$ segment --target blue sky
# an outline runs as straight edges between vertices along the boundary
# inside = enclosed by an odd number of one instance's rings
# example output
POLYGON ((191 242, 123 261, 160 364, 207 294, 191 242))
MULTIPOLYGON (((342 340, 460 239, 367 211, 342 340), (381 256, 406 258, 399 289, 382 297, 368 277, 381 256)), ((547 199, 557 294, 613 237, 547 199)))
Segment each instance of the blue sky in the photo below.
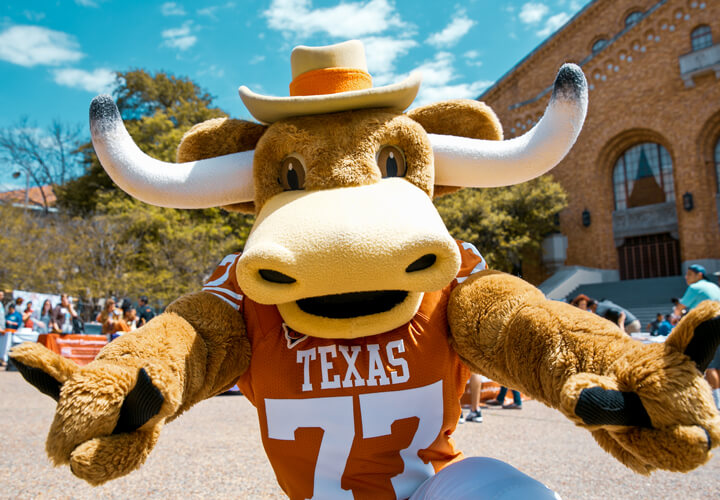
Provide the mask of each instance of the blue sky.
MULTIPOLYGON (((465 0, 458 2, 419 0, 235 0, 154 2, 135 0, 67 0, 61 1, 9 0, 0 9, 0 128, 14 127, 23 116, 41 129, 57 118, 69 124, 85 124, 91 98, 110 89, 115 71, 142 68, 153 72, 161 70, 189 77, 215 97, 214 104, 237 118, 250 118, 236 91, 241 84, 261 94, 286 96, 290 79, 290 50, 297 45, 325 45, 355 38, 365 42, 369 70, 376 86, 397 82, 414 69, 423 71, 423 85, 414 106, 447 98, 475 98, 590 1, 586 0, 465 0)), ((19 185, 8 176, 12 167, 0 164, 0 190, 19 185)))

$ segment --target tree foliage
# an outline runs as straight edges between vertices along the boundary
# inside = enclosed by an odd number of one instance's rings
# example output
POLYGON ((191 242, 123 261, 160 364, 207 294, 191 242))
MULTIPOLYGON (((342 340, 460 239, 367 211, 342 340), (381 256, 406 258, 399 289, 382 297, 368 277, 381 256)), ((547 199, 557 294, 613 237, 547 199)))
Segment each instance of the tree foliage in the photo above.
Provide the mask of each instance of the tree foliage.
MULTIPOLYGON (((182 294, 199 290, 203 280, 225 255, 242 249, 252 223, 252 217, 215 208, 200 210, 177 210, 151 206, 130 198, 114 185, 97 160, 92 144, 88 142, 76 149, 85 168, 85 174, 56 188, 60 213, 44 217, 5 206, 0 207, 0 218, 9 222, 0 231, 0 250, 8 258, 0 272, 0 287, 51 293, 66 292, 85 299, 147 295, 164 305, 182 294)), ((176 149, 184 133, 194 124, 226 114, 212 105, 212 98, 190 80, 162 73, 152 75, 143 70, 119 73, 114 94, 128 131, 142 150, 159 159, 173 163, 176 149)))
MULTIPOLYGON (((159 72, 153 75, 140 69, 117 73, 116 85, 113 94, 128 131, 142 151, 162 161, 174 162, 176 149, 184 133, 196 124, 212 118, 226 116, 222 110, 210 106, 213 98, 190 80, 159 72)), ((98 161, 91 143, 87 142, 79 148, 85 174, 63 185, 56 190, 59 206, 75 214, 89 214, 96 210, 99 199, 103 193, 112 192, 117 196, 126 197, 124 193, 115 186, 98 161)))
POLYGON ((102 199, 103 209, 91 217, 72 217, 62 214, 43 215, 0 203, 0 216, 5 223, 0 226, 0 250, 5 262, 0 268, 0 289, 17 289, 51 293, 65 292, 87 300, 109 296, 122 297, 137 297, 144 294, 151 296, 153 301, 165 304, 183 294, 198 290, 223 256, 241 250, 249 225, 242 225, 246 230, 242 237, 238 236, 237 216, 223 217, 219 212, 215 220, 198 222, 192 212, 151 207, 127 198, 102 199))
POLYGON ((538 252, 544 236, 556 229, 556 215, 567 205, 566 194, 562 187, 549 176, 544 176, 537 179, 513 186, 489 189, 464 189, 456 193, 436 199, 435 204, 449 231, 455 238, 473 243, 481 252, 491 268, 511 272, 519 272, 522 264, 522 256, 528 252, 538 252))

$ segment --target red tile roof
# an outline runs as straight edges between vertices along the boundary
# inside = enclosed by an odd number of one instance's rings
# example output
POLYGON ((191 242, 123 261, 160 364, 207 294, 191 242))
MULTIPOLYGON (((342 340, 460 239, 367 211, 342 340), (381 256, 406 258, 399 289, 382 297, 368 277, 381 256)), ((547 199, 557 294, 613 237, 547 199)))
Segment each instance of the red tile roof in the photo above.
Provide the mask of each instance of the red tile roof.
MULTIPOLYGON (((48 206, 53 206, 56 201, 56 197, 51 186, 46 185, 41 187, 31 187, 28 194, 29 204, 32 205, 43 206, 43 200, 41 190, 44 192, 47 199, 48 206)), ((16 203, 24 204, 25 200, 25 188, 0 193, 0 201, 8 201, 16 203)))

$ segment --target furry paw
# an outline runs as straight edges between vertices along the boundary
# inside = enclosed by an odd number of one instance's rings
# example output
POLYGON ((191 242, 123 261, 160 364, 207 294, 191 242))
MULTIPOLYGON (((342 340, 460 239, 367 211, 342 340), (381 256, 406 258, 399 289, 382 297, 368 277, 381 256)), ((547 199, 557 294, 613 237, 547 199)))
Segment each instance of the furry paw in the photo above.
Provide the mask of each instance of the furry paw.
POLYGON ((154 445, 165 418, 177 409, 177 399, 170 376, 162 368, 147 362, 141 368, 136 361, 127 366, 99 359, 83 368, 38 344, 27 343, 12 350, 11 357, 23 377, 42 392, 58 401, 56 412, 46 443, 47 454, 56 465, 68 464, 77 476, 95 485, 126 474, 139 467, 145 460, 154 445))
POLYGON ((706 462, 711 456, 710 450, 720 444, 720 419, 703 373, 720 341, 720 303, 707 301, 701 304, 680 322, 664 345, 635 345, 622 357, 615 362, 605 374, 579 373, 569 377, 563 388, 561 407, 564 413, 578 424, 589 429, 602 447, 631 469, 646 474, 657 468, 673 471, 688 471, 706 462))

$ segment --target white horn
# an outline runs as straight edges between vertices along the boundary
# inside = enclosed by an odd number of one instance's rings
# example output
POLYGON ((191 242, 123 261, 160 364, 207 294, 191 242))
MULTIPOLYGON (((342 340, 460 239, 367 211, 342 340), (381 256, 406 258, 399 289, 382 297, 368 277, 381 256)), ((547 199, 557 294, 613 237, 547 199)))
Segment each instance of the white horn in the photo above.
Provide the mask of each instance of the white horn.
POLYGON ((558 164, 570 150, 581 130, 587 111, 587 83, 580 68, 573 64, 564 64, 558 72, 550 101, 542 118, 532 129, 523 135, 506 141, 481 140, 455 136, 429 134, 434 154, 436 185, 471 187, 495 187, 517 184, 542 175, 558 164))
POLYGON ((173 208, 207 208, 253 201, 253 181, 252 168, 254 151, 241 152, 214 158, 176 164, 159 161, 143 153, 137 146, 125 128, 118 109, 110 96, 102 95, 93 99, 90 108, 90 126, 93 145, 101 164, 116 184, 127 193, 144 202, 154 205, 173 208))

